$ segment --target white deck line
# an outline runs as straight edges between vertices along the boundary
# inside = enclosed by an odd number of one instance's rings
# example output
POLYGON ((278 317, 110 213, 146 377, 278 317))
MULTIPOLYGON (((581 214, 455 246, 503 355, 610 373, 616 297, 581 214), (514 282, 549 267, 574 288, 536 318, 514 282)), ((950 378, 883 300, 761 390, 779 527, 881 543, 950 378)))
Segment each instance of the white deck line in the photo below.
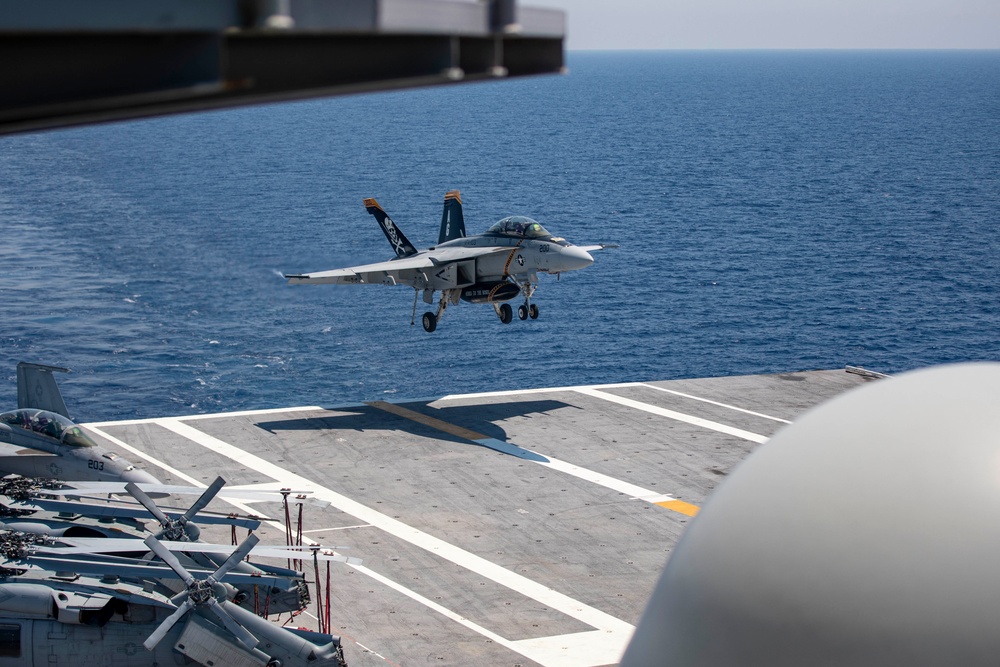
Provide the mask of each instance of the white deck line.
MULTIPOLYGON (((633 629, 627 632, 623 642, 609 644, 608 637, 612 630, 602 629, 566 635, 519 640, 509 640, 463 617, 459 614, 362 565, 351 564, 354 569, 411 599, 501 645, 547 667, 592 667, 619 662, 633 629)), ((89 427, 114 443, 194 485, 205 489, 206 485, 102 431, 93 423, 89 427)), ((219 496, 219 498, 247 514, 254 514, 254 509, 246 504, 219 496)), ((279 532, 286 532, 285 526, 273 519, 263 522, 279 532)), ((304 534, 317 531, 304 531, 303 542, 310 544, 319 544, 304 534)), ((370 523, 346 528, 378 527, 370 523)), ((147 420, 169 428, 159 420, 147 420)), ((362 648, 378 655, 370 649, 359 644, 362 648)), ((282 482, 277 482, 281 487, 286 485, 282 482)))
POLYGON ((787 424, 792 423, 784 419, 756 412, 736 406, 642 382, 626 382, 624 383, 601 384, 542 388, 461 394, 452 394, 441 397, 436 401, 470 400, 474 398, 515 396, 525 394, 554 393, 587 390, 597 390, 636 387, 649 388, 743 413, 787 424))
MULTIPOLYGON (((323 411, 327 409, 317 406, 296 406, 298 407, 277 408, 220 413, 210 413, 176 417, 170 419, 181 419, 185 421, 207 419, 216 419, 245 416, 263 415, 312 410, 323 411)), ((87 426, 99 428, 110 426, 122 426, 155 423, 161 418, 143 418, 139 419, 116 421, 109 421, 88 423, 87 426)))
POLYGON ((764 443, 769 439, 765 436, 712 421, 626 398, 621 397, 591 388, 581 387, 573 390, 575 392, 628 407, 722 433, 758 443, 764 443))
MULTIPOLYGON (((486 392, 463 394, 450 394, 434 400, 436 401, 467 400, 476 398, 513 396, 527 394, 569 392, 581 389, 612 388, 635 386, 642 384, 635 382, 626 382, 628 383, 605 384, 585 385, 541 388, 512 390, 505 390, 490 392, 486 392)), ((401 400, 399 402, 409 402, 401 400)))
POLYGON ((669 389, 646 383, 638 383, 637 386, 641 386, 659 391, 725 408, 747 414, 786 424, 791 424, 791 421, 742 408, 708 399, 669 389))
MULTIPOLYGON (((201 488, 208 488, 206 484, 155 458, 117 438, 109 434, 102 430, 101 426, 113 425, 117 425, 123 422, 107 422, 96 424, 83 424, 82 426, 92 431, 111 442, 116 446, 129 452, 157 466, 193 486, 201 488)), ((252 508, 248 514, 254 514, 256 513, 252 508)))
MULTIPOLYGON (((285 486, 312 490, 317 498, 330 502, 334 507, 394 536, 480 575, 594 628, 600 632, 589 631, 576 634, 572 655, 557 654, 551 645, 537 639, 522 642, 505 640, 504 645, 532 660, 548 667, 594 667, 619 661, 634 630, 634 626, 485 559, 406 524, 203 432, 182 422, 180 417, 153 420, 156 424, 273 479, 285 486), (582 662, 578 658, 580 654, 587 656, 582 662)), ((492 639, 498 641, 495 634, 463 619, 462 624, 492 639)), ((408 596, 418 600, 421 596, 410 590, 408 596)), ((449 618, 462 619, 460 615, 448 611, 449 618)), ((567 642, 566 637, 560 636, 560 642, 567 642)))
POLYGON ((604 474, 524 448, 491 438, 486 438, 473 441, 483 446, 495 450, 509 453, 512 448, 538 455, 546 460, 542 461, 529 458, 523 459, 537 464, 626 495, 633 498, 653 503, 675 500, 673 496, 657 491, 650 490, 604 474))

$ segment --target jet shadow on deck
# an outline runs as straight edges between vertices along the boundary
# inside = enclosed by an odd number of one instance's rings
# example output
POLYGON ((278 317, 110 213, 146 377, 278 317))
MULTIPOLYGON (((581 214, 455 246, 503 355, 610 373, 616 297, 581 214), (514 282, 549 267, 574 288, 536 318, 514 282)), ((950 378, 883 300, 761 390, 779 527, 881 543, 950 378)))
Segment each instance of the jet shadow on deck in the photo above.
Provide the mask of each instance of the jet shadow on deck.
POLYGON ((259 422, 255 425, 269 432, 320 430, 348 430, 363 431, 392 430, 460 444, 473 444, 522 459, 548 463, 548 458, 508 441, 506 432, 494 423, 516 417, 529 417, 534 413, 544 413, 563 408, 580 409, 572 404, 553 400, 532 400, 517 402, 456 406, 438 408, 429 406, 432 401, 419 401, 393 404, 376 401, 365 405, 336 409, 336 415, 265 422, 259 422))

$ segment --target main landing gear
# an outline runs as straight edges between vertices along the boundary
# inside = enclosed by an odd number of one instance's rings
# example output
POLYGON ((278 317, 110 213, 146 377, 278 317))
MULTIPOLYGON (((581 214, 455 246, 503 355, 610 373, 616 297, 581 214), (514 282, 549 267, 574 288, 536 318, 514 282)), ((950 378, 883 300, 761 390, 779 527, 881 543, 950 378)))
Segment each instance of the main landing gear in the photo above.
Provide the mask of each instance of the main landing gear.
POLYGON ((511 322, 513 318, 512 310, 510 304, 504 303, 498 307, 494 306, 497 310, 498 315, 502 323, 507 324, 511 322))
MULTIPOLYGON (((423 314, 422 319, 422 325, 425 331, 429 333, 436 330, 438 320, 441 318, 449 302, 457 304, 460 296, 460 290, 454 289, 445 290, 443 289, 436 313, 428 311, 423 314)), ((433 303, 433 292, 426 289, 424 299, 428 303, 433 303)), ((417 301, 417 296, 420 290, 416 290, 415 295, 412 320, 410 324, 414 324, 417 301)))

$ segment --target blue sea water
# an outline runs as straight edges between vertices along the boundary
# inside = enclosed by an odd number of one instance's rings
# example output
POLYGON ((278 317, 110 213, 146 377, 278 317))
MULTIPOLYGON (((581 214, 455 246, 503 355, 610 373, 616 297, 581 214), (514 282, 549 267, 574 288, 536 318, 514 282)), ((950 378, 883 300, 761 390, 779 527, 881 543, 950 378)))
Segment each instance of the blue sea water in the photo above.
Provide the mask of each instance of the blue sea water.
POLYGON ((0 405, 16 403, 14 368, 19 359, 63 365, 75 371, 58 379, 78 420, 117 419, 300 405, 339 405, 374 399, 420 398, 460 392, 831 368, 855 364, 890 373, 944 362, 1000 359, 1000 52, 792 52, 570 53, 570 74, 221 111, 0 138, 0 405), (470 233, 514 212, 529 215, 575 243, 618 242, 622 248, 597 252, 594 266, 557 279, 541 276, 539 320, 501 325, 488 306, 451 307, 433 335, 410 323, 413 291, 402 287, 287 286, 279 275, 385 260, 392 252, 360 201, 375 196, 418 246, 435 242, 443 193, 461 188, 470 233))

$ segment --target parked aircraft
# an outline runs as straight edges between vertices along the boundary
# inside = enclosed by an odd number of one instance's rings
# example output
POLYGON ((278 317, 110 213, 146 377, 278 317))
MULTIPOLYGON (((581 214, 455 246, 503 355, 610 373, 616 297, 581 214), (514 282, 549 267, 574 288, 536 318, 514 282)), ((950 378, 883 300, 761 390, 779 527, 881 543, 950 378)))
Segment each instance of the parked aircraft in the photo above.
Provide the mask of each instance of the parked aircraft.
MULTIPOLYGON (((35 557, 5 563, 0 575, 0 665, 33 665, 65 661, 83 665, 102 664, 142 667, 188 662, 204 665, 346 667, 339 636, 287 628, 268 621, 229 600, 230 582, 245 580, 230 573, 258 543, 257 535, 251 534, 216 571, 192 573, 178 558, 153 536, 147 537, 144 545, 169 567, 146 566, 142 574, 109 559, 102 569, 100 560, 70 562, 63 559, 54 561, 60 572, 47 565, 40 569, 30 564, 43 559, 35 557), (169 576, 183 581, 181 593, 172 596, 149 581, 169 576), (103 575, 99 578, 87 576, 87 569, 103 575), (143 581, 126 580, 130 573, 143 581)), ((28 549, 39 549, 33 535, 28 549)))
POLYGON ((53 376, 53 371, 68 372, 63 368, 22 362, 17 365, 18 409, 0 414, 0 474, 17 474, 22 476, 66 480, 111 481, 122 480, 128 482, 159 484, 158 480, 147 472, 137 469, 129 462, 115 453, 99 445, 70 418, 65 404, 53 376))
POLYGON ((364 200, 365 209, 374 216, 396 254, 395 258, 385 262, 304 274, 285 275, 290 284, 364 284, 407 285, 415 289, 412 325, 415 321, 417 299, 422 291, 424 303, 434 304, 434 291, 441 291, 436 312, 427 311, 421 319, 426 332, 433 332, 448 305, 456 305, 461 301, 491 304, 502 323, 510 323, 513 318, 513 310, 507 302, 521 295, 524 301, 517 309, 519 320, 538 319, 539 309, 531 300, 538 282, 537 273, 556 274, 584 268, 593 263, 592 251, 617 246, 613 244, 578 246, 552 234, 536 221, 524 216, 511 216, 501 219, 482 234, 466 237, 460 191, 454 190, 446 193, 437 246, 418 251, 373 197, 364 200))
MULTIPOLYGON (((77 501, 51 501, 48 495, 63 493, 40 480, 7 477, 0 484, 6 509, 16 514, 31 513, 34 523, 0 533, 0 665, 29 665, 73 660, 80 664, 113 664, 134 667, 187 663, 200 665, 345 667, 339 636, 284 627, 257 615, 257 596, 264 598, 264 614, 301 611, 311 601, 302 572, 247 561, 248 555, 270 558, 355 562, 318 546, 300 547, 261 546, 257 534, 250 533, 239 547, 208 544, 196 540, 199 532, 193 522, 210 518, 203 510, 225 482, 219 477, 183 515, 166 514, 132 483, 129 490, 163 529, 152 536, 132 525, 137 515, 133 508, 108 501, 103 507, 77 501), (99 533, 71 531, 87 513, 120 527, 99 533)), ((233 517, 233 525, 247 526, 246 520, 233 517)))

